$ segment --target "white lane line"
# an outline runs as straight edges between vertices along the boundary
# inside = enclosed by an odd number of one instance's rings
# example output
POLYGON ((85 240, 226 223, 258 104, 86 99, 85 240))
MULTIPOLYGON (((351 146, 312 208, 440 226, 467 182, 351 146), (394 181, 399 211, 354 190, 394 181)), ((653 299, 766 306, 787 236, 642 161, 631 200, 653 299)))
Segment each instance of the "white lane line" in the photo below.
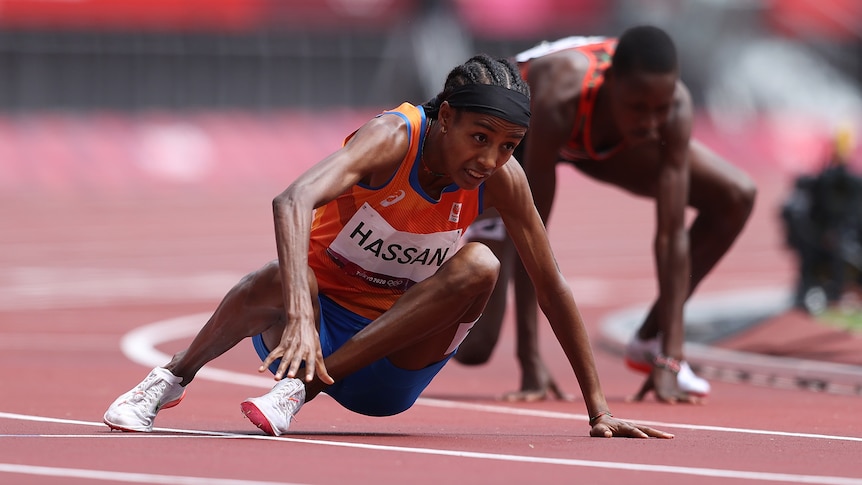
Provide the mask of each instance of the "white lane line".
MULTIPOLYGON (((146 367, 153 367, 167 363, 172 357, 157 350, 157 346, 169 341, 193 337, 211 315, 208 313, 199 313, 156 322, 136 328, 125 335, 121 341, 121 350, 132 361, 146 367)), ((555 412, 506 406, 469 403, 434 399, 420 397, 416 404, 420 405, 458 409, 468 411, 485 412, 553 419, 588 421, 588 416, 584 414, 555 412)), ((630 418, 632 421, 651 426, 721 432, 788 437, 862 442, 862 437, 818 434, 715 426, 680 423, 671 423, 630 418)), ((271 377, 258 376, 220 369, 204 367, 196 377, 239 385, 268 389, 272 387, 273 382, 271 377)))
POLYGON ((299 485, 294 483, 277 482, 203 477, 164 475, 140 473, 118 472, 70 468, 36 466, 6 463, 0 463, 0 473, 6 473, 30 475, 59 477, 134 483, 182 485, 299 485))
MULTIPOLYGON (((57 418, 4 412, 0 412, 0 419, 5 419, 49 423, 87 426, 104 428, 106 425, 102 422, 85 421, 62 418, 57 418)), ((191 434, 216 437, 225 436, 244 436, 242 435, 209 431, 200 431, 184 429, 160 428, 154 426, 153 431, 170 432, 176 432, 186 434, 191 434)), ((113 436, 124 437, 156 437, 164 435, 155 435, 144 433, 125 433, 121 432, 115 433, 112 432, 104 435, 84 435, 88 436, 109 437, 113 436)), ((1 436, 10 437, 31 436, 29 435, 10 435, 6 434, 1 436)), ((58 436, 71 436, 69 435, 55 435, 58 436)))
POLYGON ((209 271, 178 275, 141 270, 95 268, 15 267, 0 270, 0 310, 9 311, 60 308, 76 308, 100 306, 127 302, 150 301, 154 299, 169 301, 217 301, 244 275, 231 271, 209 271))
MULTIPOLYGON (((862 485, 862 478, 794 474, 631 463, 625 462, 595 461, 434 449, 391 446, 362 443, 242 434, 166 428, 155 428, 156 431, 183 434, 192 437, 212 437, 271 440, 292 443, 394 452, 515 462, 674 474, 681 475, 779 482, 836 485, 862 485)), ((121 346, 128 357, 135 362, 150 367, 162 364, 171 358, 156 349, 157 344, 193 336, 208 317, 209 313, 184 316, 158 322, 134 330, 123 338, 121 346)), ((233 481, 219 481, 207 478, 108 472, 63 468, 41 467, 13 464, 0 464, 0 472, 24 474, 62 476, 144 483, 191 484, 206 483, 247 485, 264 484, 269 482, 233 481)), ((585 415, 523 409, 512 407, 462 403, 423 398, 419 398, 418 405, 454 408, 473 411, 525 415, 551 419, 587 420, 585 415)), ((649 425, 713 431, 851 441, 862 441, 859 437, 835 436, 672 423, 650 422, 637 420, 649 425)), ((262 388, 271 388, 272 379, 218 369, 204 369, 197 375, 202 378, 262 388)), ((103 423, 22 415, 0 412, 0 418, 84 425, 102 427, 103 423)), ((139 434, 95 434, 94 437, 135 437, 139 434)), ((4 440, 40 435, 1 435, 4 440)), ((141 435, 150 438, 176 438, 176 435, 141 435)), ((85 438, 89 435, 73 435, 85 438)))
MULTIPOLYGON (((244 273, 224 270, 200 271, 189 274, 172 274, 168 271, 155 271, 147 269, 84 267, 67 268, 34 266, 16 266, 0 269, 0 311, 60 308, 75 308, 101 306, 128 302, 147 301, 155 299, 169 301, 203 301, 220 300, 226 292, 243 277, 244 273)), ((567 278, 580 305, 605 305, 622 301, 649 301, 655 296, 654 279, 646 278, 618 278, 580 276, 567 278)), ((749 286, 753 280, 746 280, 749 286)))
MULTIPOLYGON (((862 442, 862 437, 778 431, 691 424, 685 423, 676 423, 626 418, 632 421, 649 426, 708 431, 801 438, 834 440, 839 441, 862 442)), ((501 406, 467 403, 425 398, 420 398, 421 404, 428 406, 483 412, 487 412, 536 417, 553 419, 576 420, 588 421, 588 417, 584 415, 529 409, 525 409, 501 406)))
MULTIPOLYGON (((626 462, 599 461, 463 451, 455 450, 420 448, 325 440, 241 434, 165 428, 154 428, 158 431, 193 434, 195 438, 206 436, 240 439, 254 439, 286 443, 303 444, 414 454, 524 463, 635 471, 695 476, 778 482, 835 485, 862 485, 862 478, 826 476, 719 469, 665 465, 642 464, 626 462)), ((36 469, 32 474, 50 474, 54 476, 63 476, 148 483, 189 484, 205 483, 226 484, 262 484, 270 482, 220 481, 203 482, 200 478, 118 473, 75 469, 38 467, 25 467, 36 469), (142 477, 153 479, 146 482, 142 477)), ((97 423, 26 416, 0 412, 0 418, 20 419, 48 422, 53 421, 92 425, 103 425, 97 423)), ((0 464, 0 472, 31 473, 21 465, 0 464)), ((135 437, 141 434, 113 433, 106 435, 92 435, 96 437, 114 436, 135 437)), ((147 435, 152 437, 171 438, 177 436, 147 435)), ((76 435, 84 438, 91 435, 76 435)))
POLYGON ((34 332, 32 333, 0 333, 0 349, 9 350, 53 350, 60 349, 73 352, 102 352, 113 351, 118 340, 117 335, 99 334, 44 333, 34 332))

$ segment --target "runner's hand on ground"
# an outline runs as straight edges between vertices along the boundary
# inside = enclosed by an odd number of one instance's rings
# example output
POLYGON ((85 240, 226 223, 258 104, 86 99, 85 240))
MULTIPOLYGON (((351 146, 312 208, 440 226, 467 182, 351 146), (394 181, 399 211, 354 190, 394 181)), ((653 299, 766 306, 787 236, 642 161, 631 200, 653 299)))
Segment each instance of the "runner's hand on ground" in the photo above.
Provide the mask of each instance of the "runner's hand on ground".
POLYGON ((574 400, 574 396, 564 393, 559 387, 553 379, 550 379, 542 389, 522 389, 518 391, 508 392, 502 396, 502 400, 509 402, 533 402, 551 399, 569 402, 574 400))
POLYGON ((703 402, 701 398, 697 396, 683 392, 678 386, 677 375, 669 369, 661 367, 654 367, 651 372, 647 377, 637 393, 628 400, 638 402, 643 401, 650 391, 654 391, 658 401, 673 404, 677 402, 691 404, 700 404, 703 402))
POLYGON ((674 438, 673 434, 668 433, 646 426, 630 422, 617 419, 607 414, 596 419, 590 430, 590 436, 595 437, 603 437, 607 438, 616 437, 645 438, 650 437, 668 439, 674 438))

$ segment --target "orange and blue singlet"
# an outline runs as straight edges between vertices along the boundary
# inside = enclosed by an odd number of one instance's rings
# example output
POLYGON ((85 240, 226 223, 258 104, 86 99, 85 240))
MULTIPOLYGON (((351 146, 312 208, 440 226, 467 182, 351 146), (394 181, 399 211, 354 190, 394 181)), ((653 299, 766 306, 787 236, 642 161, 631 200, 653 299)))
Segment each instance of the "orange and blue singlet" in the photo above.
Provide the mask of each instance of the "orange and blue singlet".
MULTIPOLYGON (((480 212, 484 185, 473 191, 462 190, 455 183, 444 189, 439 200, 435 200, 422 189, 418 181, 422 145, 427 131, 428 121, 422 108, 406 103, 379 116, 400 116, 407 122, 409 148, 404 159, 389 181, 378 187, 358 184, 333 201, 315 210, 309 249, 309 264, 315 273, 319 284, 320 319, 319 338, 324 357, 328 356, 389 308, 408 288, 432 275, 458 250, 459 240, 465 230, 480 212)), ((386 358, 378 360, 328 387, 325 392, 346 408, 361 414, 376 416, 394 415, 409 408, 453 355, 449 354, 440 361, 419 370, 400 369, 386 358)), ((256 351, 263 361, 270 352, 260 334, 251 338, 256 351)), ((278 359, 268 367, 275 374, 282 359, 278 359)))
POLYGON ((390 180, 377 188, 358 183, 346 193, 315 211, 312 226, 309 253, 309 264, 317 276, 320 292, 347 309, 369 319, 374 319, 390 308, 403 293, 414 284, 433 275, 445 261, 454 254, 464 231, 481 211, 484 184, 476 190, 463 190, 454 183, 444 189, 438 201, 422 190, 418 180, 421 151, 425 138, 428 121, 422 108, 405 103, 395 109, 384 112, 379 116, 400 116, 406 121, 409 134, 409 148, 403 161, 390 180))
POLYGON ((616 38, 572 36, 552 42, 545 42, 519 54, 515 58, 524 79, 528 79, 531 60, 555 53, 574 49, 588 58, 589 66, 581 86, 575 123, 571 135, 559 152, 560 159, 567 161, 604 160, 616 154, 623 146, 617 146, 607 151, 597 152, 592 148, 591 135, 592 116, 598 92, 605 79, 604 74, 610 66, 617 42, 616 38))

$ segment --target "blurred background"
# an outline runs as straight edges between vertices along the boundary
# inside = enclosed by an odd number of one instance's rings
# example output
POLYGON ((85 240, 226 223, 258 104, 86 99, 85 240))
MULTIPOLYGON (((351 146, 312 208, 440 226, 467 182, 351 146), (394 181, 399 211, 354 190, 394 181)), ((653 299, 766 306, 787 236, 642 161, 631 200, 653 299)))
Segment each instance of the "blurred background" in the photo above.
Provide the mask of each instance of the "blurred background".
POLYGON ((509 57, 539 42, 571 35, 619 35, 626 27, 647 22, 665 28, 674 36, 682 57, 683 78, 693 93, 699 112, 696 134, 737 163, 789 175, 815 169, 826 160, 829 141, 839 127, 848 127, 855 138, 862 118, 862 2, 851 0, 123 0, 0 0, 0 189, 3 195, 37 191, 78 196, 104 192, 123 194, 167 185, 187 189, 237 189, 263 186, 272 192, 287 186, 297 164, 304 168, 336 148, 342 138, 372 114, 405 101, 421 103, 439 92, 448 70, 478 52, 509 57))
MULTIPOLYGON (((687 338, 703 343, 738 330, 736 312, 747 311, 743 325, 797 306, 830 318, 829 328, 856 328, 854 335, 811 332, 797 339, 793 328, 824 320, 798 311, 763 332, 796 340, 789 350, 779 345, 765 352, 858 364, 862 317, 862 217, 856 219, 854 233, 842 223, 849 207, 862 214, 862 203, 828 198, 825 210, 813 216, 817 189, 816 175, 835 162, 862 173, 862 0, 0 0, 0 349, 5 350, 0 383, 45 370, 15 351, 47 356, 48 375, 82 364, 95 372, 138 365, 117 355, 122 334, 165 318, 209 313, 240 277, 275 257, 271 203, 300 173, 342 145, 343 138, 380 111, 408 101, 418 105, 438 93, 449 71, 477 52, 508 58, 543 41, 574 35, 618 36, 630 26, 649 23, 666 29, 677 41, 683 78, 696 100, 695 136, 753 176, 759 188, 753 215, 735 246, 699 288, 696 298, 733 294, 735 303, 708 306, 710 315, 689 317, 687 338), (67 355, 56 350, 77 352, 75 363, 49 358, 67 355), (731 317, 716 316, 715 307, 730 309, 731 317), (738 304, 741 292, 755 303, 738 304), (838 349, 824 349, 824 342, 835 342, 838 349), (856 293, 840 291, 854 283, 856 293)), ((647 304, 657 292, 652 251, 655 217, 653 204, 589 180, 571 168, 559 169, 558 209, 567 212, 550 226, 551 243, 592 333, 599 336, 608 316, 647 304)), ((478 388, 504 392, 516 386, 513 351, 496 351, 495 373, 471 373, 478 388)), ((622 368, 616 354, 601 352, 606 388, 620 396, 636 388, 640 378, 622 368)), ((547 327, 543 327, 542 353, 556 377, 567 375, 568 362, 547 327)), ((101 378, 99 392, 86 393, 99 415, 118 390, 101 378)), ((236 355, 242 369, 257 368, 257 358, 244 345, 236 355)), ((509 349, 515 348, 514 325, 506 324, 502 338, 509 349)), ((614 353, 618 342, 603 338, 614 353)))
MULTIPOLYGON (((682 76, 696 102, 695 136, 754 176, 760 189, 755 215, 724 268, 733 268, 735 258, 760 261, 762 266, 739 263, 747 285, 780 281, 788 287, 795 286, 797 258, 789 249, 803 239, 793 239, 793 220, 810 226, 810 195, 793 189, 800 176, 814 174, 831 163, 838 144, 846 167, 859 172, 862 113, 862 0, 0 0, 0 245, 1 307, 67 294, 67 301, 85 302, 111 293, 139 297, 152 291, 169 298, 184 297, 201 282, 178 279, 184 265, 197 266, 215 286, 199 296, 216 299, 234 280, 235 274, 220 278, 205 272, 225 268, 241 273, 273 256, 270 201, 304 170, 339 147, 344 137, 381 110, 409 101, 418 105, 438 93, 449 70, 479 51, 507 58, 540 42, 573 35, 619 36, 627 27, 646 23, 663 27, 675 38, 681 58, 682 76), (156 274, 151 285, 138 272, 116 274, 129 265, 156 274), (45 268, 56 263, 75 269, 65 274, 45 268)), ((640 264, 651 269, 652 212, 644 203, 632 217, 640 264)), ((842 256, 862 275, 862 236, 842 256)), ((617 260, 627 256, 601 244, 601 257, 617 260)), ((595 203, 590 194, 574 204, 581 209, 595 203)), ((591 184, 578 182, 579 193, 590 193, 591 184)), ((817 267, 826 266, 818 245, 817 267)), ((584 271, 582 256, 571 267, 584 271)))

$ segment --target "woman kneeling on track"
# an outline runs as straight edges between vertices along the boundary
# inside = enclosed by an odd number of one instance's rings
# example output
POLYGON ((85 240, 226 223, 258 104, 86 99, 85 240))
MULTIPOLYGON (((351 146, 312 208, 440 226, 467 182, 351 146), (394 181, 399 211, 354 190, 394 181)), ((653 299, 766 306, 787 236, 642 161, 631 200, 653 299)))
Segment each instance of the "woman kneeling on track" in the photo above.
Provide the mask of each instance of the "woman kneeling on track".
POLYGON ((521 165, 508 162, 527 131, 530 114, 529 89, 511 62, 481 55, 452 70, 441 93, 422 107, 405 103, 370 120, 348 137, 342 148, 310 168, 273 201, 278 259, 243 278, 226 296, 187 349, 176 354, 165 367, 156 367, 142 382, 110 404, 103 421, 114 430, 151 431, 158 410, 178 404, 199 369, 249 336, 262 360, 259 372, 272 371, 277 382, 269 393, 240 403, 245 417, 268 434, 277 436, 285 433, 302 405, 323 391, 349 410, 371 416, 390 416, 407 410, 451 357, 482 312, 497 279, 500 263, 485 244, 458 244, 464 230, 485 208, 497 208, 533 281, 542 307, 579 381, 589 416, 592 436, 673 437, 665 432, 613 418, 601 389, 585 327, 565 279, 559 271, 521 165))

